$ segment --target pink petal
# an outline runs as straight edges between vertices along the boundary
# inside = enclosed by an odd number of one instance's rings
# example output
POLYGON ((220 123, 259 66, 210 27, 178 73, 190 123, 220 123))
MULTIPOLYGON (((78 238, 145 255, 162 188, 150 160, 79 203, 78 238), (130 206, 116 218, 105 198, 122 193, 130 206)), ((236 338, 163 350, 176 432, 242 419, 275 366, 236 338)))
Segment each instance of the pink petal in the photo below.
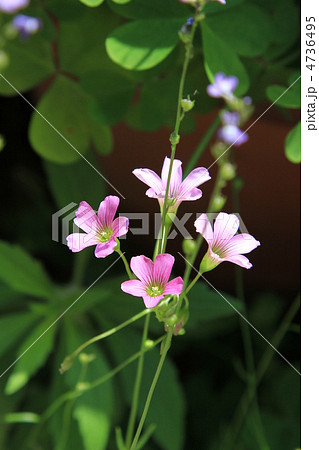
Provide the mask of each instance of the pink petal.
POLYGON ((132 173, 139 179, 154 190, 156 194, 160 194, 163 190, 163 184, 161 179, 160 178, 153 170, 140 168, 142 169, 134 169, 132 173))
POLYGON ((202 235, 210 247, 213 241, 214 236, 213 233, 212 226, 206 214, 201 214, 198 218, 194 223, 195 228, 198 233, 202 234, 202 235))
POLYGON ((149 188, 146 192, 145 194, 149 197, 152 198, 160 198, 158 197, 162 198, 162 197, 161 193, 156 193, 153 188, 149 188))
POLYGON ((69 249, 73 252, 78 252, 89 246, 96 245, 98 242, 97 238, 94 234, 78 233, 75 233, 71 234, 66 238, 69 249))
POLYGON ((178 278, 175 278, 169 282, 167 284, 164 290, 163 294, 165 295, 169 294, 173 294, 177 295, 181 294, 181 293, 183 289, 183 279, 180 277, 176 277, 178 278))
POLYGON ((190 193, 192 192, 194 188, 196 188, 200 185, 211 179, 211 178, 207 169, 203 167, 199 167, 190 172, 190 174, 186 177, 181 186, 180 192, 179 195, 180 196, 185 200, 194 200, 191 195, 188 199, 190 193))
POLYGON ((155 283, 165 284, 168 282, 172 269, 175 259, 172 255, 168 254, 160 254, 156 256, 154 263, 154 279, 155 283))
POLYGON ((116 196, 107 196, 100 204, 98 211, 98 217, 103 227, 106 226, 111 226, 118 207, 120 199, 116 196))
POLYGON ((142 255, 136 257, 132 257, 131 260, 130 265, 133 272, 144 284, 148 284, 152 282, 153 278, 153 264, 152 260, 142 255))
POLYGON ((197 188, 194 188, 190 191, 189 191, 181 196, 179 195, 178 197, 180 201, 193 201, 198 199, 202 197, 202 192, 201 190, 197 188))
POLYGON ((252 265, 248 259, 248 258, 243 255, 235 255, 224 258, 222 258, 222 261, 228 261, 236 264, 244 268, 249 269, 253 266, 252 265))
POLYGON ((110 240, 104 243, 99 243, 96 247, 95 252, 95 256, 98 258, 104 258, 109 255, 113 253, 115 248, 117 244, 114 238, 112 237, 110 240))
POLYGON ((156 306, 164 297, 165 296, 161 295, 156 297, 151 297, 147 295, 144 295, 143 298, 144 303, 146 307, 147 308, 151 308, 156 306))
POLYGON ((129 225, 129 219, 123 216, 120 216, 114 220, 112 226, 115 238, 116 237, 117 237, 127 234, 129 225))
POLYGON ((127 281, 126 281, 121 284, 121 288, 124 292, 137 297, 142 297, 146 294, 144 285, 141 281, 137 280, 129 280, 127 281))
POLYGON ((212 246, 219 248, 227 244, 230 239, 235 235, 238 229, 239 225, 239 219, 233 214, 229 214, 221 212, 216 218, 214 224, 214 240, 212 246))
POLYGON ((74 219, 74 223, 80 228, 87 233, 90 233, 95 231, 98 227, 98 220, 95 212, 92 208, 87 202, 83 201, 81 202, 80 202, 78 210, 76 212, 76 218, 74 219))
MULTIPOLYGON (((173 197, 179 192, 182 181, 182 171, 181 167, 182 163, 180 160, 174 159, 173 162, 170 181, 169 192, 169 196, 173 197)), ((163 184, 163 190, 166 191, 168 175, 169 171, 170 162, 170 158, 165 157, 162 169, 161 176, 163 184)))
POLYGON ((260 242, 258 241, 252 236, 246 233, 242 233, 237 235, 232 238, 224 249, 225 253, 227 257, 239 254, 243 254, 251 252, 253 250, 260 245, 260 242))

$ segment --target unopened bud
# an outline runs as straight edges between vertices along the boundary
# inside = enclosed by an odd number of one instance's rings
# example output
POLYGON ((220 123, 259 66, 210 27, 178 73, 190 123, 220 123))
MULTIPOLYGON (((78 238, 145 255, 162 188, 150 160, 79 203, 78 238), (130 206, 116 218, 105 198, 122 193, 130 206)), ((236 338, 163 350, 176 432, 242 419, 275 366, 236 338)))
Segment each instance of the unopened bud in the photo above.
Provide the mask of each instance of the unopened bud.
POLYGON ((0 51, 0 71, 4 70, 9 64, 9 57, 7 53, 5 51, 1 50, 0 51))
POLYGON ((171 144, 175 145, 179 143, 180 139, 179 133, 178 135, 175 131, 173 132, 172 132, 170 136, 170 140, 171 144))
POLYGON ((194 252, 196 248, 196 242, 191 238, 186 238, 185 240, 184 238, 182 245, 183 251, 186 256, 191 256, 194 252))
POLYGON ((223 179, 228 180, 232 180, 236 175, 236 167, 232 164, 228 162, 225 163, 220 166, 220 174, 223 179))
POLYGON ((221 195, 216 195, 213 200, 211 204, 211 208, 212 212, 217 212, 221 210, 224 206, 226 202, 227 198, 225 196, 221 195))
POLYGON ((93 361, 96 357, 95 354, 80 353, 82 354, 79 355, 79 361, 84 365, 88 364, 93 361))
POLYGON ((225 142, 220 142, 215 143, 210 149, 211 154, 216 158, 216 159, 221 157, 225 152, 227 148, 227 144, 223 143, 225 142))

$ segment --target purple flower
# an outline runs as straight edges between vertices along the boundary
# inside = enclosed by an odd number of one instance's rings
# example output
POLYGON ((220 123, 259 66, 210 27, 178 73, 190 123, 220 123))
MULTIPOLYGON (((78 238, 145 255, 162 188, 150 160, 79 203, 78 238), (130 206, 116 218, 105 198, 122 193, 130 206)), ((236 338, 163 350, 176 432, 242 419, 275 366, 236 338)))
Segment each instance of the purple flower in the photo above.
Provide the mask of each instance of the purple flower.
POLYGON ((140 280, 131 280, 123 282, 121 286, 122 291, 137 297, 142 297, 147 308, 155 307, 167 294, 178 295, 182 292, 183 286, 183 281, 181 277, 175 278, 169 282, 169 278, 171 273, 174 262, 174 257, 169 254, 159 254, 155 259, 154 263, 148 258, 142 255, 132 258, 130 265, 133 272, 140 280))
POLYGON ((231 76, 227 77, 224 73, 217 73, 214 77, 215 83, 208 85, 207 90, 208 95, 212 97, 218 98, 222 97, 227 98, 233 98, 233 92, 236 88, 238 84, 238 78, 235 76, 231 76))
POLYGON ((213 230, 212 226, 206 214, 202 214, 194 223, 197 232, 203 236, 208 245, 208 251, 204 257, 201 266, 201 271, 206 271, 211 270, 222 262, 227 261, 231 262, 247 269, 253 267, 248 258, 242 255, 250 252, 261 244, 251 235, 244 233, 235 235, 239 227, 239 219, 234 215, 221 212, 216 217, 213 230))
MULTIPOLYGON (((168 196, 169 212, 176 211, 182 201, 190 201, 200 199, 203 192, 196 187, 207 181, 211 178, 207 169, 203 167, 196 168, 182 181, 182 163, 180 160, 174 159, 172 169, 168 196)), ((157 198, 162 209, 165 197, 170 162, 170 158, 165 157, 160 178, 153 170, 141 168, 133 170, 133 174, 139 179, 150 187, 146 192, 147 197, 157 198)))
POLYGON ((29 36, 34 34, 37 33, 42 26, 42 22, 40 19, 28 16, 21 14, 15 16, 12 22, 13 27, 18 31, 19 31, 20 37, 24 38, 28 38, 29 36))
POLYGON ((119 217, 114 220, 115 215, 120 201, 118 197, 114 196, 107 196, 100 204, 97 215, 88 203, 84 201, 81 202, 77 211, 74 223, 86 233, 76 233, 70 234, 67 238, 67 245, 72 252, 78 252, 89 246, 96 245, 95 254, 96 258, 103 258, 113 253, 117 243, 115 238, 126 234, 128 231, 129 220, 125 217, 119 217))
POLYGON ((237 147, 248 141, 249 138, 247 133, 244 132, 239 128, 235 125, 225 125, 222 127, 218 129, 217 135, 218 139, 219 139, 229 145, 232 145, 237 147))
POLYGON ((222 114, 222 122, 227 125, 233 125, 238 126, 240 122, 240 115, 238 112, 224 111, 222 114))
POLYGON ((30 0, 0 0, 0 11, 10 14, 15 13, 20 10, 27 7, 29 3, 30 0))

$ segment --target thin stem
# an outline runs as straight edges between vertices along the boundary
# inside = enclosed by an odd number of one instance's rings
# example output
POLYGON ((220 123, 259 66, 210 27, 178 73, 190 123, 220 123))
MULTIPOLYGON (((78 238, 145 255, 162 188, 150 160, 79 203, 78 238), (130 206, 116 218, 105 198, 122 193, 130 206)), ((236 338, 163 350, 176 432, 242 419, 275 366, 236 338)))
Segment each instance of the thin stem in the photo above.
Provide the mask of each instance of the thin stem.
POLYGON ((150 319, 150 315, 147 315, 145 319, 140 351, 141 352, 138 363, 133 393, 133 396, 131 410, 129 418, 127 433, 125 442, 128 449, 132 442, 134 429, 136 418, 140 389, 142 377, 143 369, 144 357, 145 343, 147 338, 149 326, 150 319))
POLYGON ((173 335, 174 328, 172 327, 169 331, 166 337, 165 344, 159 363, 152 382, 146 401, 140 422, 137 430, 132 444, 130 450, 136 449, 137 443, 144 425, 144 424, 148 411, 152 398, 156 385, 162 369, 166 356, 171 344, 171 340, 173 335))
MULTIPOLYGON (((247 375, 247 389, 249 389, 254 402, 254 412, 256 432, 256 436, 262 449, 269 449, 266 438, 261 418, 257 396, 256 381, 256 372, 253 348, 249 324, 240 318, 239 321, 242 335, 245 357, 247 375)), ((247 312, 244 289, 243 273, 241 268, 237 267, 235 269, 235 281, 237 298, 241 300, 243 307, 243 312, 246 316, 247 312)), ((237 188, 233 179, 232 186, 233 207, 235 211, 239 213, 240 209, 239 191, 237 188)), ((232 153, 232 160, 234 160, 234 153, 232 153)))
POLYGON ((129 264, 125 256, 121 250, 119 249, 121 248, 117 248, 116 251, 118 253, 122 260, 124 264, 127 274, 131 280, 135 278, 130 269, 129 264))
POLYGON ((86 265, 88 258, 88 253, 86 252, 80 252, 75 255, 72 278, 72 283, 76 286, 80 286, 82 283, 84 276, 86 265))
MULTIPOLYGON (((85 392, 94 388, 100 385, 111 378, 128 365, 134 361, 140 356, 142 352, 140 351, 134 354, 123 362, 110 372, 94 381, 89 383, 84 383, 82 392, 85 392)), ((167 335, 164 335, 152 343, 154 344, 148 347, 143 350, 143 353, 146 353, 151 350, 155 347, 161 342, 163 341, 166 336, 167 335)))
POLYGON ((192 288, 201 276, 202 275, 199 271, 196 276, 189 285, 186 289, 184 293, 186 295, 192 288))
POLYGON ((150 309, 144 309, 144 310, 134 316, 133 316, 126 321, 117 326, 90 339, 77 348, 74 352, 66 357, 62 363, 61 366, 60 372, 63 373, 71 367, 79 353, 80 353, 86 348, 90 345, 98 341, 106 338, 114 334, 125 327, 133 323, 141 318, 146 315, 150 315, 151 311, 150 309))
POLYGON ((185 172, 185 176, 186 176, 192 171, 205 150, 210 141, 217 129, 220 123, 220 120, 219 115, 210 125, 207 130, 191 157, 186 167, 185 172))
POLYGON ((258 364, 256 371, 256 382, 254 386, 254 391, 247 387, 239 402, 233 418, 232 423, 226 435, 226 440, 224 448, 232 449, 242 425, 243 422, 248 412, 256 390, 268 368, 275 353, 273 348, 278 348, 280 344, 300 306, 300 295, 294 301, 290 308, 284 317, 279 327, 275 333, 271 341, 274 347, 268 346, 258 364))
POLYGON ((181 102, 183 95, 184 88, 187 71, 190 60, 192 57, 193 45, 193 41, 196 29, 198 24, 197 19, 199 13, 201 8, 197 8, 193 24, 190 35, 189 40, 185 45, 185 56, 182 71, 179 87, 177 103, 177 108, 175 124, 174 131, 171 136, 171 151, 170 162, 167 181, 165 194, 164 203, 162 211, 162 238, 161 253, 165 252, 165 247, 166 243, 163 238, 164 234, 165 222, 165 218, 168 211, 167 205, 168 201, 169 189, 172 171, 173 163, 175 155, 177 144, 179 140, 179 131, 181 122, 184 115, 181 106, 181 102))

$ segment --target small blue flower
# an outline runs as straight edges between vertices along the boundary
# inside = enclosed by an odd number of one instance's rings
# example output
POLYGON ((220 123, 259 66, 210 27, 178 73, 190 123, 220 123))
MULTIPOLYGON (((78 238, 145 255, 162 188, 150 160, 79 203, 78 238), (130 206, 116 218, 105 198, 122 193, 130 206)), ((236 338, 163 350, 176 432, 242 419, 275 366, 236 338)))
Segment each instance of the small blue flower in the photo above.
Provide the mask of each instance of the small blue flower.
POLYGON ((235 76, 231 76, 227 77, 224 73, 217 73, 214 78, 215 82, 212 84, 208 85, 207 90, 208 95, 212 97, 218 98, 222 97, 227 99, 233 97, 233 93, 236 88, 238 84, 238 78, 235 76))
POLYGON ((187 20, 186 25, 191 27, 194 23, 194 19, 193 17, 189 17, 187 20))
POLYGON ((29 3, 30 0, 0 0, 0 11, 4 12, 5 13, 11 14, 16 12, 27 7, 29 3))
POLYGON ((13 27, 18 31, 21 38, 27 38, 31 35, 37 33, 42 26, 42 22, 40 19, 28 16, 21 14, 15 16, 12 22, 13 27))
POLYGON ((219 139, 229 145, 238 146, 242 145, 243 143, 247 142, 248 138, 248 135, 235 125, 225 125, 219 129, 217 135, 219 139))
POLYGON ((240 122, 240 114, 237 112, 224 111, 221 118, 223 123, 226 125, 231 125, 238 126, 240 122))

